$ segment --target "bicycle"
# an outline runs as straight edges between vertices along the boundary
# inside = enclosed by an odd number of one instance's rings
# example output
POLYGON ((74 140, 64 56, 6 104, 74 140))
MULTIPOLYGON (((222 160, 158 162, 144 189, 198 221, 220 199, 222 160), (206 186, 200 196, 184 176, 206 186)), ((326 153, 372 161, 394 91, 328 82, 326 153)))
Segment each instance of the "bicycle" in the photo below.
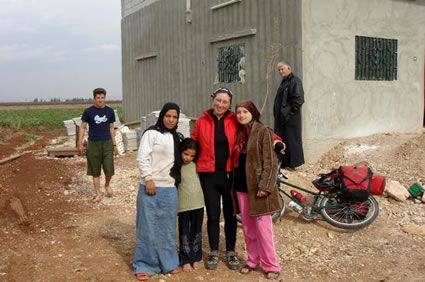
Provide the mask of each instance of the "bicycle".
MULTIPOLYGON (((320 191, 314 192, 302 187, 286 182, 283 178, 288 179, 283 173, 279 172, 276 183, 279 194, 279 198, 281 205, 280 211, 273 213, 272 218, 273 222, 282 217, 284 213, 286 206, 283 195, 289 198, 292 202, 296 203, 299 208, 298 212, 300 212, 304 220, 311 221, 315 220, 319 214, 329 223, 336 227, 346 229, 358 229, 363 228, 369 225, 378 217, 379 211, 379 204, 371 194, 366 201, 362 202, 346 199, 339 189, 339 185, 332 182, 326 182, 324 178, 321 183, 313 181, 314 186, 320 191), (304 192, 314 196, 313 201, 311 205, 307 205, 283 189, 281 184, 304 192)), ((241 223, 241 218, 237 214, 237 220, 241 223)))

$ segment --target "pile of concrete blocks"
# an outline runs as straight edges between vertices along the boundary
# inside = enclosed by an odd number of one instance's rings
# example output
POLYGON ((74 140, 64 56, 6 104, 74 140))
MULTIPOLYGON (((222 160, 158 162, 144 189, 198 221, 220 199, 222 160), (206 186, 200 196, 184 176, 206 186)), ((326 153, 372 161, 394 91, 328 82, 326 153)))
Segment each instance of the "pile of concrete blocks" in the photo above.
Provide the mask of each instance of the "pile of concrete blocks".
MULTIPOLYGON (((138 129, 143 135, 143 133, 147 128, 147 118, 146 116, 142 116, 141 119, 140 124, 140 126, 137 130, 136 128, 136 132, 138 129)), ((140 141, 141 135, 139 136, 138 134, 138 138, 140 141)))
POLYGON ((67 120, 63 121, 63 123, 64 125, 68 136, 71 136, 76 134, 76 127, 73 121, 74 120, 67 120))
POLYGON ((134 151, 138 149, 137 134, 135 130, 131 130, 126 126, 120 129, 121 132, 123 137, 123 140, 125 151, 134 151))
POLYGON ((78 117, 76 118, 72 118, 72 120, 74 123, 74 125, 81 126, 82 121, 81 118, 82 117, 78 117))
POLYGON ((185 137, 190 137, 190 121, 191 121, 186 115, 181 113, 179 119, 178 127, 177 131, 181 133, 185 137))
POLYGON ((142 136, 144 132, 141 127, 135 129, 136 133, 137 137, 136 135, 137 141, 137 147, 141 146, 140 145, 140 141, 142 136))
POLYGON ((124 153, 125 151, 125 147, 123 141, 123 136, 120 130, 119 129, 115 131, 115 142, 118 152, 120 155, 124 153))
MULTIPOLYGON (((81 117, 76 117, 78 118, 72 118, 71 120, 67 120, 63 121, 66 131, 68 136, 76 135, 76 126, 81 126, 81 117)), ((86 134, 88 131, 88 126, 86 129, 86 134)))
POLYGON ((155 125, 159 116, 160 112, 161 111, 154 111, 142 117, 141 120, 140 127, 143 133, 147 128, 148 128, 153 125, 155 125))

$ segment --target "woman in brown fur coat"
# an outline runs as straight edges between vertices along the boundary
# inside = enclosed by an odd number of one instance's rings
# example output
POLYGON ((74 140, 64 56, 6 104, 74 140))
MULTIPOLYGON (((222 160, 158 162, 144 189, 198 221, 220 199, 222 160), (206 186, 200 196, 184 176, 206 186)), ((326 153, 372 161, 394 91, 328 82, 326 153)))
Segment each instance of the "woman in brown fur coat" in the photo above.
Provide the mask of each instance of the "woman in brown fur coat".
POLYGON ((262 268, 269 279, 278 277, 280 273, 280 266, 276 255, 273 234, 271 213, 281 210, 280 209, 278 194, 275 184, 278 170, 278 162, 276 154, 273 149, 273 130, 259 121, 260 117, 260 113, 252 101, 243 101, 236 108, 236 114, 239 125, 239 127, 233 152, 233 162, 235 169, 235 176, 234 189, 236 193, 241 218, 248 256, 248 260, 240 272, 247 275, 261 263, 262 268))

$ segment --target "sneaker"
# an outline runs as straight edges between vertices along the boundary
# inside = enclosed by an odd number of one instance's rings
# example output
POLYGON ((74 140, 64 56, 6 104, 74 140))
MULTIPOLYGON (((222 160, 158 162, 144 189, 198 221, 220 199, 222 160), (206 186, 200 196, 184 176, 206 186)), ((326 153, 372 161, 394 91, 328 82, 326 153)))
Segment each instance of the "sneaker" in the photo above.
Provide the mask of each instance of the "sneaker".
POLYGON ((210 270, 214 270, 218 267, 217 266, 219 259, 218 255, 218 251, 211 251, 206 262, 206 268, 210 270))
POLYGON ((236 252, 232 251, 228 251, 227 254, 227 265, 229 269, 234 270, 238 270, 241 266, 240 262, 236 254, 236 252))

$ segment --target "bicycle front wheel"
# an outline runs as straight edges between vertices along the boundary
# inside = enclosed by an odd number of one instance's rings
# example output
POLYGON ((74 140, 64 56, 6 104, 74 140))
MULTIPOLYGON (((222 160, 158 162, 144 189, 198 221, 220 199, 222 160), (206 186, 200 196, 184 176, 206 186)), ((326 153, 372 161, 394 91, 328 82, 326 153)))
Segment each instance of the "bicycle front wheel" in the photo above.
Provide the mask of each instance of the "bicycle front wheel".
POLYGON ((272 221, 275 222, 280 218, 281 218, 284 213, 285 209, 285 202, 281 193, 278 193, 279 197, 280 205, 280 211, 276 212, 271 215, 272 217, 272 221))
POLYGON ((359 229, 367 226, 373 222, 377 217, 379 213, 379 204, 373 196, 369 196, 367 201, 361 202, 346 201, 337 196, 332 197, 323 197, 320 202, 321 214, 327 222, 334 226, 345 229, 359 229))

